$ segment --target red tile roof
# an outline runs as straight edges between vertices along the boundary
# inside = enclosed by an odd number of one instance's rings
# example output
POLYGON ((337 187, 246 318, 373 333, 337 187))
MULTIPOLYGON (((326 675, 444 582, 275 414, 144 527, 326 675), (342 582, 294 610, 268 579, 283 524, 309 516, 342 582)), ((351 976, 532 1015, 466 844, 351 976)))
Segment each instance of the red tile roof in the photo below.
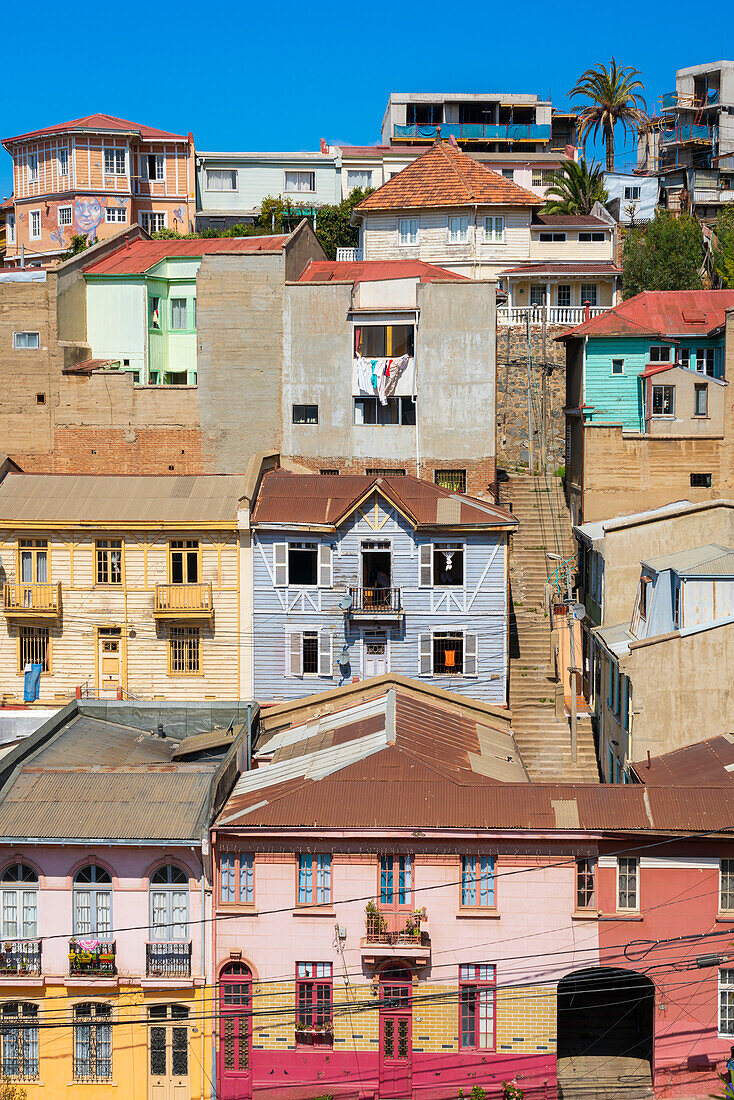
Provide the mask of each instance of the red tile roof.
POLYGON ((186 136, 161 130, 105 114, 97 113, 81 118, 3 139, 2 144, 5 145, 21 141, 75 131, 108 132, 117 132, 134 133, 143 138, 157 138, 184 141, 188 140, 186 136))
POLYGON ((525 274, 529 276, 546 274, 551 275, 618 275, 622 273, 622 269, 609 260, 600 261, 570 262, 535 262, 508 269, 504 269, 498 274, 502 275, 515 274, 520 275, 525 274))
POLYGON ((12 195, 4 200, 0 205, 0 210, 12 210, 14 205, 14 196, 12 195))
POLYGON ((734 290, 711 291, 652 291, 642 292, 556 338, 564 339, 570 336, 646 335, 663 337, 708 335, 725 325, 725 310, 734 308, 734 290))
POLYGON ((335 528, 372 489, 380 493, 418 527, 444 527, 475 526, 493 528, 515 527, 516 522, 511 513, 493 504, 453 492, 411 476, 375 477, 364 475, 342 475, 338 477, 306 474, 295 474, 281 469, 264 474, 252 515, 252 524, 315 524, 335 528))
POLYGON ((73 365, 66 366, 62 369, 64 374, 90 374, 107 366, 113 363, 119 363, 120 359, 110 360, 112 359, 92 358, 73 365))
POLYGON ((378 210, 482 205, 527 206, 543 206, 542 199, 476 161, 450 142, 441 142, 436 144, 366 198, 355 209, 359 212, 378 210))
POLYGON ((734 736, 722 735, 653 757, 650 761, 635 762, 632 766, 640 782, 649 785, 679 787, 724 787, 734 783, 734 736))
POLYGON ((161 261, 167 258, 198 258, 206 254, 241 254, 261 252, 280 252, 290 236, 286 235, 196 239, 166 239, 146 241, 136 240, 129 245, 123 244, 118 249, 84 268, 85 275, 119 275, 142 274, 161 261))
POLYGON ((439 280, 468 281, 466 277, 434 265, 414 260, 376 261, 312 261, 307 266, 298 281, 316 283, 339 281, 347 281, 355 283, 408 278, 416 278, 425 283, 439 280))

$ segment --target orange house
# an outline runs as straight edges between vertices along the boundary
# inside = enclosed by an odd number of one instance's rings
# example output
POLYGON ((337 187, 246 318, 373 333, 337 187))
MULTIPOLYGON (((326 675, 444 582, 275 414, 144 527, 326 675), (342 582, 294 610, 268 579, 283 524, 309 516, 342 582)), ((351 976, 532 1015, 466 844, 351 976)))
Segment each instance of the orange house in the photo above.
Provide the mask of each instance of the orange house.
POLYGON ((149 233, 168 228, 185 234, 193 229, 195 202, 195 159, 193 135, 183 136, 103 114, 97 114, 2 140, 2 144, 13 158, 14 208, 9 220, 5 263, 10 265, 45 266, 69 248, 73 235, 85 235, 89 243, 106 238, 137 221, 149 233))

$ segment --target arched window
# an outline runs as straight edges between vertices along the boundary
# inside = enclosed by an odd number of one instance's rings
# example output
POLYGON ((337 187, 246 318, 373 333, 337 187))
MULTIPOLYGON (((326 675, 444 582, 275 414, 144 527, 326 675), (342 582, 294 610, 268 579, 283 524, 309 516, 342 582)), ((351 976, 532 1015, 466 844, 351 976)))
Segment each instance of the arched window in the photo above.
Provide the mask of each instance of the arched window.
POLYGON ((4 941, 13 941, 19 939, 37 939, 38 889, 38 876, 32 868, 24 864, 18 863, 7 868, 2 876, 2 917, 0 935, 4 941))
POLYGON ((78 871, 74 878, 73 890, 74 900, 74 935, 108 939, 112 939, 112 880, 110 874, 103 868, 95 864, 89 864, 78 871))
POLYGON ((155 941, 178 941, 187 940, 189 935, 188 922, 189 887, 187 874, 177 865, 168 864, 154 871, 150 881, 150 938, 155 941))
POLYGON ((39 1076, 38 1006, 32 1003, 14 1002, 4 1002, 0 1008, 1 1044, 0 1049, 1 1057, 0 1076, 14 1080, 36 1080, 39 1076))

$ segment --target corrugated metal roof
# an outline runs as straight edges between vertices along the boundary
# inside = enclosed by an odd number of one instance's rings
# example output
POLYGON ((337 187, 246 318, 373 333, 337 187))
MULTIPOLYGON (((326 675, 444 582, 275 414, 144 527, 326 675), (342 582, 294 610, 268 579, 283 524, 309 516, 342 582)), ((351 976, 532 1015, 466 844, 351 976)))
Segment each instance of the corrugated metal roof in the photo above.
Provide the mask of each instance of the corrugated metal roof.
POLYGON ((151 763, 166 764, 172 760, 178 742, 158 737, 130 727, 78 714, 64 729, 63 737, 53 739, 33 756, 33 767, 67 767, 103 765, 113 767, 151 763))
POLYGON ((0 484, 0 522, 32 522, 40 525, 64 522, 95 523, 108 526, 129 523, 178 523, 185 524, 213 523, 231 527, 235 525, 238 503, 245 488, 244 475, 224 474, 217 475, 169 476, 68 475, 11 473, 0 484))
POLYGON ((369 261, 323 261, 311 260, 299 278, 298 282, 319 283, 337 281, 350 281, 355 283, 412 278, 417 278, 424 283, 435 281, 470 281, 464 276, 440 267, 417 260, 369 261))
POLYGON ((734 576, 734 549, 720 544, 708 544, 699 547, 645 560, 641 564, 657 572, 672 570, 682 576, 698 576, 727 577, 734 576))
POLYGON ((625 656, 629 651, 629 642, 635 640, 629 630, 629 622, 606 627, 601 627, 593 631, 594 635, 599 637, 603 642, 609 651, 620 657, 625 656))
POLYGON ((170 258, 189 258, 200 259, 203 255, 216 254, 229 254, 236 255, 263 252, 281 251, 290 236, 286 234, 246 237, 176 239, 126 242, 117 249, 84 268, 84 275, 129 275, 142 274, 163 260, 170 258))
POLYGON ((632 764, 633 768, 640 782, 651 786, 724 787, 734 783, 734 736, 727 734, 699 742, 652 758, 649 763, 645 760, 632 764))
MULTIPOLYGON (((604 536, 606 532, 633 525, 637 523, 652 522, 672 514, 681 514, 690 509, 701 509, 702 504, 696 504, 687 500, 683 500, 664 505, 658 508, 620 516, 609 519, 590 522, 575 526, 573 530, 593 543, 604 536)), ((722 503, 718 501, 704 502, 703 507, 712 507, 722 503)))
POLYGON ((561 339, 567 336, 648 335, 665 337, 707 335, 725 324, 725 311, 734 307, 734 290, 713 290, 709 291, 647 291, 630 298, 556 338, 561 339))
POLYGON ((313 524, 335 526, 371 488, 380 493, 400 509, 419 526, 515 526, 516 522, 511 514, 502 508, 478 499, 455 493, 409 475, 397 477, 375 477, 355 475, 329 476, 290 473, 281 469, 264 474, 252 515, 252 525, 272 523, 313 524))

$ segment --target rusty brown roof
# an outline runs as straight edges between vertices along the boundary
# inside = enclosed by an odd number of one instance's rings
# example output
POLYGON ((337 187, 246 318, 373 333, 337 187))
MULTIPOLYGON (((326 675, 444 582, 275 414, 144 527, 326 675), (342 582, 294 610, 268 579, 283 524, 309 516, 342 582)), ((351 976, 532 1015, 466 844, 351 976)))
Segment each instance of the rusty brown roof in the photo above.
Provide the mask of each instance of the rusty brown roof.
POLYGON ((703 741, 651 758, 649 765, 646 760, 634 763, 632 766, 640 782, 649 785, 712 787, 724 787, 734 782, 734 735, 726 734, 703 741))
POLYGON ((356 475, 325 476, 316 474, 297 474, 281 470, 275 470, 264 474, 252 516, 253 525, 275 523, 310 524, 335 527, 373 490, 395 505, 417 527, 440 527, 476 526, 494 528, 514 527, 516 523, 511 513, 502 508, 479 499, 456 493, 411 476, 379 477, 356 475))

